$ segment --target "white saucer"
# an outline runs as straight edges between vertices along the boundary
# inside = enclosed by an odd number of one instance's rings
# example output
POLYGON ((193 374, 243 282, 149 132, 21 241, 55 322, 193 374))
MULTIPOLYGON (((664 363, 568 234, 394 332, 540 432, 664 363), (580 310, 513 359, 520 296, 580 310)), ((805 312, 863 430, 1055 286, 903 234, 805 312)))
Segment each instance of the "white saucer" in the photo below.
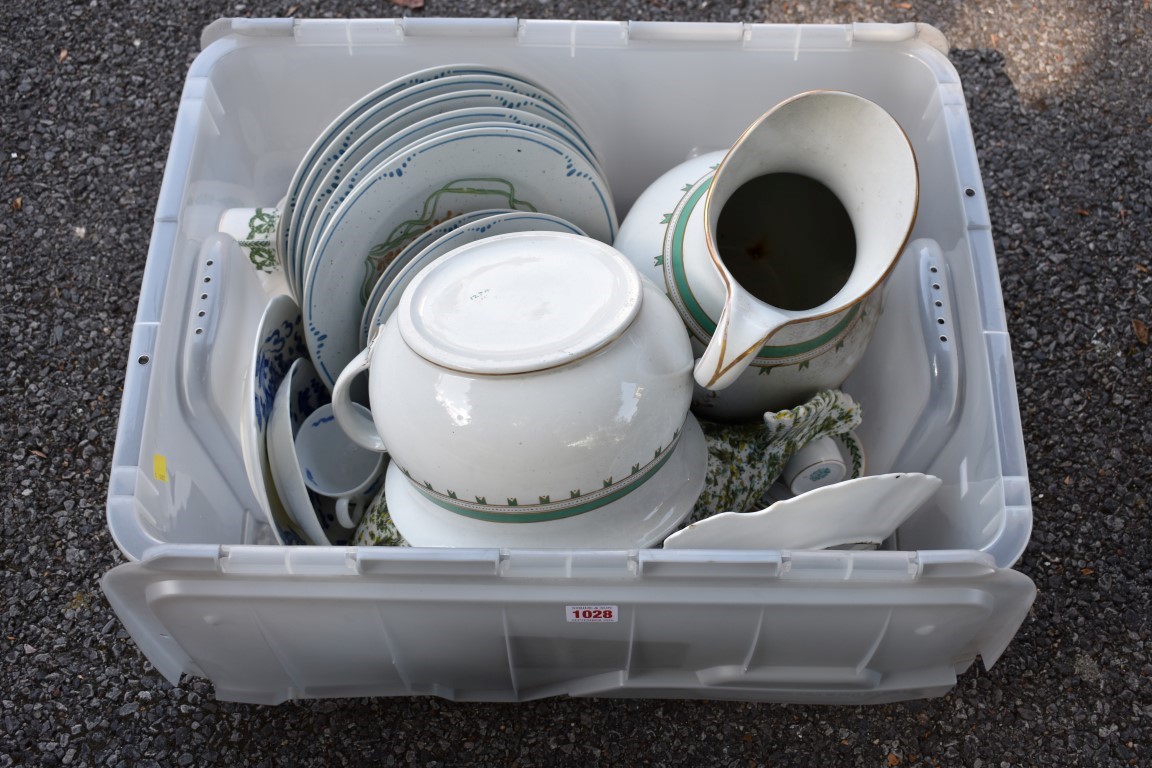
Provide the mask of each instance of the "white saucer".
POLYGON ((487 522, 462 516, 441 507, 422 494, 393 462, 386 473, 385 492, 393 523, 406 541, 414 547, 482 547, 632 549, 652 546, 677 527, 690 513, 703 486, 707 460, 707 446, 702 432, 694 417, 688 414, 679 443, 666 463, 649 480, 622 499, 578 516, 545 522, 519 523, 487 522))

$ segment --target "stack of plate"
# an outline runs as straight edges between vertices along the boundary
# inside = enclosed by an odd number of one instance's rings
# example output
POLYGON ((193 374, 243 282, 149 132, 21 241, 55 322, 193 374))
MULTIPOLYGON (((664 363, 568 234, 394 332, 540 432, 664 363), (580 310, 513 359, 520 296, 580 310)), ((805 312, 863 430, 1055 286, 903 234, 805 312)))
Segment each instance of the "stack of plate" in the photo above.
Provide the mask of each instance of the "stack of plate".
POLYGON ((461 65, 426 69, 383 86, 352 105, 325 129, 303 158, 291 181, 276 234, 276 249, 288 286, 302 309, 306 344, 318 376, 330 386, 394 308, 404 287, 424 265, 462 244, 487 236, 529 230, 573 232, 611 243, 618 229, 615 209, 600 162, 566 107, 548 90, 514 73, 481 66, 461 65))

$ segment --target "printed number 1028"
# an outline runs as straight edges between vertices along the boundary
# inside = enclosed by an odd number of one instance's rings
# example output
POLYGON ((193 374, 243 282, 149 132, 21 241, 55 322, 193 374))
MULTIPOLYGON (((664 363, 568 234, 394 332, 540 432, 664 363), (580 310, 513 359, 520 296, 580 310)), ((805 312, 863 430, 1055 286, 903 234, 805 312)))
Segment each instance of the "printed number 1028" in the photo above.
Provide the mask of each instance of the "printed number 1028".
POLYGON ((614 605, 601 605, 597 606, 566 606, 566 615, 569 622, 614 622, 618 620, 618 607, 614 605))

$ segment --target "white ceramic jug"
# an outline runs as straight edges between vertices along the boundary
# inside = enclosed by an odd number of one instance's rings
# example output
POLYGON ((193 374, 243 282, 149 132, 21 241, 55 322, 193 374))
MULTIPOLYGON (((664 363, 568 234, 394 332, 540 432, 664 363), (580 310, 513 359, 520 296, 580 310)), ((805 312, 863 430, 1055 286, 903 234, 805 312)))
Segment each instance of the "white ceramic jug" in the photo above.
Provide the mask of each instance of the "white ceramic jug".
POLYGON ((820 390, 840 386, 864 353, 879 313, 884 281, 896 263, 914 223, 919 193, 915 155, 903 130, 883 108, 860 96, 836 91, 812 91, 785 100, 756 121, 728 151, 697 156, 662 176, 639 198, 621 226, 615 245, 647 276, 664 284, 692 337, 696 354, 694 410, 707 419, 738 421, 799 404, 820 390))

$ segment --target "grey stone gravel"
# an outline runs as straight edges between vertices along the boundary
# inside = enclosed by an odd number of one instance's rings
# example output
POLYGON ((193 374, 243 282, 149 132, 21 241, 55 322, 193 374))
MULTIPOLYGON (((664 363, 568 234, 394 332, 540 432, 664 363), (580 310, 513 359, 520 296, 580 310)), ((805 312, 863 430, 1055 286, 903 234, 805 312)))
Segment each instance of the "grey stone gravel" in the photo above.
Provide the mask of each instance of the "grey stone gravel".
POLYGON ((516 705, 459 704, 432 699, 306 701, 271 708, 216 702, 209 684, 189 677, 173 688, 155 672, 129 639, 99 590, 98 577, 122 560, 104 525, 104 502, 130 334, 157 194, 183 79, 205 25, 219 16, 359 16, 404 13, 398 5, 345 2, 5 1, 0 10, 0 336, 6 343, 0 361, 0 486, 5 490, 0 523, 0 765, 137 766, 248 765, 646 765, 1087 766, 1152 764, 1152 691, 1148 617, 1152 556, 1148 528, 1152 450, 1152 359, 1147 338, 1152 262, 1152 15, 1147 0, 928 2, 626 0, 622 2, 426 0, 425 16, 511 16, 780 22, 927 21, 946 33, 966 90, 993 226, 1015 363, 1036 519, 1030 546, 1018 566, 1041 590, 1034 609, 1001 661, 990 671, 975 667, 943 698, 883 706, 842 708, 669 701, 552 700, 516 705))

